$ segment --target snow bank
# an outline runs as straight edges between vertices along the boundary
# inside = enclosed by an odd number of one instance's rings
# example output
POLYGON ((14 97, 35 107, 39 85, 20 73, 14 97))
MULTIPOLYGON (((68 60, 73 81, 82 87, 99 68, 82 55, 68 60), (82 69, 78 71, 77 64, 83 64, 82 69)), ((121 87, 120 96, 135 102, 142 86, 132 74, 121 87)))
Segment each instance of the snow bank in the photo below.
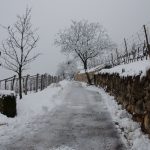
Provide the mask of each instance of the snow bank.
MULTIPOLYGON (((126 111, 127 110, 122 109, 121 105, 118 105, 113 96, 108 95, 103 89, 90 86, 91 87, 86 87, 90 90, 99 92, 101 94, 102 98, 107 106, 107 107, 111 114, 112 118, 118 129, 118 130, 122 137, 122 139, 126 145, 128 149, 133 150, 149 150, 150 148, 150 141, 148 137, 148 135, 144 135, 141 130, 140 125, 139 123, 133 121, 130 114, 126 111)), ((85 87, 85 84, 84 85, 85 87)))
POLYGON ((110 74, 117 73, 121 76, 130 76, 141 75, 141 77, 146 75, 146 72, 149 68, 150 70, 150 60, 142 60, 144 61, 139 61, 128 64, 124 64, 122 65, 116 66, 110 69, 103 69, 97 73, 108 73, 110 74))
POLYGON ((6 90, 0 90, 0 97, 5 96, 12 95, 10 96, 15 96, 15 92, 14 91, 6 90))
POLYGON ((45 113, 52 112, 56 106, 61 104, 62 100, 62 97, 59 96, 63 94, 63 88, 68 85, 67 84, 68 81, 62 81, 62 82, 54 84, 52 84, 47 88, 42 91, 40 91, 36 93, 31 93, 22 97, 24 98, 21 100, 17 99, 17 116, 14 118, 8 118, 5 116, 1 114, 0 115, 0 143, 3 142, 7 142, 9 138, 13 138, 13 136, 17 135, 17 133, 21 134, 24 131, 28 124, 32 123, 32 119, 33 121, 36 117, 44 115, 45 113))

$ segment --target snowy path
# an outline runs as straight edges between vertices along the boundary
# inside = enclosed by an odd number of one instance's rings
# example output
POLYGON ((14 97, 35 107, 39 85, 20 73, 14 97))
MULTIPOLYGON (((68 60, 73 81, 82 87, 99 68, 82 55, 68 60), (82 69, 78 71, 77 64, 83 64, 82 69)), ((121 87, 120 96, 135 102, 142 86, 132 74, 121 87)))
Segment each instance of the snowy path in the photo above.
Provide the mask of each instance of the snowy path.
POLYGON ((78 83, 70 83, 66 88, 64 88, 65 92, 65 96, 62 96, 63 100, 62 104, 57 106, 53 111, 41 116, 35 117, 32 122, 27 125, 26 129, 21 135, 17 135, 11 139, 9 141, 6 145, 0 145, 0 150, 121 150, 125 149, 115 128, 113 124, 109 113, 101 97, 97 92, 89 91, 83 87, 78 83))

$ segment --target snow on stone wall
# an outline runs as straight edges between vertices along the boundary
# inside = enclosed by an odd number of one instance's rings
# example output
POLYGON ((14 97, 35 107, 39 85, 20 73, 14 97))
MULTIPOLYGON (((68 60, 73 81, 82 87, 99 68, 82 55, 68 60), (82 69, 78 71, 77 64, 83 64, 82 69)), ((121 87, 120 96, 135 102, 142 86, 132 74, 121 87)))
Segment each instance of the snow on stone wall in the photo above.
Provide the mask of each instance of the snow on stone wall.
POLYGON ((128 64, 119 65, 114 67, 110 69, 102 69, 102 70, 98 72, 96 72, 101 74, 105 73, 112 74, 116 73, 123 77, 124 75, 124 77, 129 76, 134 76, 141 75, 141 77, 146 75, 146 72, 149 68, 150 70, 150 60, 142 60, 144 61, 139 61, 128 64))

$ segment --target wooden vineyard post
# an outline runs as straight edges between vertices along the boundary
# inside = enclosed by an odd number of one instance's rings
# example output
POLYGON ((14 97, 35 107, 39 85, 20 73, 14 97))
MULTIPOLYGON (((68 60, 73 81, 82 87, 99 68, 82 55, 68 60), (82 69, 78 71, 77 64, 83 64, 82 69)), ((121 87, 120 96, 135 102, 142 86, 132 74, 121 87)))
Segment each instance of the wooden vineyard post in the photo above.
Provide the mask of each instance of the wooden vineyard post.
POLYGON ((37 74, 36 77, 36 92, 38 92, 38 84, 39 78, 39 74, 37 74))
POLYGON ((150 46, 147 33, 146 27, 147 26, 143 25, 145 35, 147 48, 149 57, 150 57, 150 46))
POLYGON ((30 91, 32 91, 32 77, 30 75, 30 91))
POLYGON ((28 89, 28 81, 29 75, 26 76, 25 85, 25 95, 27 95, 28 89))
POLYGON ((14 89, 17 94, 18 92, 18 78, 16 78, 15 86, 13 87, 16 89, 14 89))
POLYGON ((128 59, 128 49, 126 39, 124 37, 125 50, 125 65, 127 63, 128 59))
POLYGON ((43 88, 43 75, 41 75, 41 91, 43 88))
POLYGON ((45 80, 45 84, 44 88, 46 88, 48 84, 47 81, 47 74, 44 75, 45 80))
POLYGON ((14 85, 16 77, 16 76, 15 74, 12 80, 11 90, 14 90, 14 85))
POLYGON ((7 88, 7 79, 5 79, 5 91, 7 88))
POLYGON ((46 77, 45 79, 45 73, 43 76, 43 90, 45 87, 45 81, 46 77))
POLYGON ((54 77, 52 75, 52 83, 54 83, 54 77))
POLYGON ((52 76, 48 75, 48 85, 52 84, 51 83, 51 77, 52 76))

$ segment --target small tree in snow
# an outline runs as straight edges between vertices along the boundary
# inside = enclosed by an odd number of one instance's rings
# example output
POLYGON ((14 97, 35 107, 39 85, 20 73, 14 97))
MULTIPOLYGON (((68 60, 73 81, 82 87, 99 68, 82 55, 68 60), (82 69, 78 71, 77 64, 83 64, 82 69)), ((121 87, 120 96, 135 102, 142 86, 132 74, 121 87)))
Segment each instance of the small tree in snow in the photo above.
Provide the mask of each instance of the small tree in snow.
POLYGON ((22 72, 26 69, 27 65, 37 58, 40 55, 38 54, 33 54, 31 53, 33 49, 37 46, 37 41, 38 43, 39 38, 36 34, 35 36, 36 30, 35 30, 32 29, 31 18, 31 9, 28 9, 27 7, 26 12, 23 16, 17 16, 17 20, 15 24, 12 27, 10 26, 7 28, 6 29, 8 33, 8 38, 4 41, 2 43, 2 59, 4 60, 4 64, 3 66, 7 69, 12 71, 18 74, 19 80, 19 92, 20 100, 22 97, 22 72))
POLYGON ((70 28, 64 30, 59 32, 58 35, 58 37, 55 42, 56 45, 61 46, 61 51, 67 53, 71 53, 74 57, 78 57, 82 63, 86 74, 87 75, 88 83, 91 84, 91 80, 87 71, 88 67, 88 61, 93 58, 99 55, 102 50, 103 50, 110 46, 110 41, 108 36, 104 30, 102 26, 97 23, 90 23, 87 21, 83 21, 85 20, 77 22, 76 21, 72 21, 70 28))
POLYGON ((76 65, 75 61, 71 60, 64 62, 60 64, 59 64, 57 72, 57 75, 62 76, 64 77, 62 78, 73 79, 78 70, 77 67, 77 63, 76 65))

